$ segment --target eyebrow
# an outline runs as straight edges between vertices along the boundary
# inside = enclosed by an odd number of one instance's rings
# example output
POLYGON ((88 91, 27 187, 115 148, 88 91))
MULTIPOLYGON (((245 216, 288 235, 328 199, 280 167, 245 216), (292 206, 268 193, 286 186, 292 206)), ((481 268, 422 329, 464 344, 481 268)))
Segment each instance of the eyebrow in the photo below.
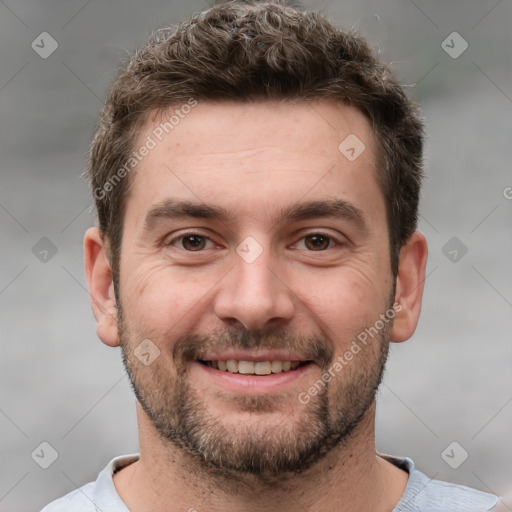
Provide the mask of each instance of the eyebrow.
MULTIPOLYGON (((276 219, 274 219, 273 227, 284 222, 289 222, 329 217, 341 219, 353 222, 360 230, 367 231, 367 223, 366 216, 361 209, 342 199, 330 199, 296 203, 281 209, 276 219)), ((172 220, 190 218, 220 221, 222 223, 229 224, 235 222, 235 216, 227 210, 221 207, 198 202, 186 201, 170 198, 154 205, 146 214, 143 228, 145 232, 150 232, 163 220, 172 220)))

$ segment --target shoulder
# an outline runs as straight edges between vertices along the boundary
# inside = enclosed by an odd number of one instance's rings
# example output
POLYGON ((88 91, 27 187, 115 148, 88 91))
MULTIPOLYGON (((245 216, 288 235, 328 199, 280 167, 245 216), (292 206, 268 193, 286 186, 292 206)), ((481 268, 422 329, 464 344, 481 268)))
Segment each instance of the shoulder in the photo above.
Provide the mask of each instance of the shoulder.
POLYGON ((386 459, 409 473, 409 480, 403 496, 393 512, 485 512, 495 510, 499 500, 498 496, 465 486, 448 482, 432 479, 420 471, 416 469, 412 460, 408 458, 385 456, 386 459))
POLYGON ((115 472, 139 459, 138 453, 114 458, 109 463, 99 474, 96 481, 88 483, 45 506, 40 512, 95 512, 99 511, 120 512, 129 512, 116 490, 112 477, 115 472))
POLYGON ((93 495, 95 482, 91 482, 83 486, 52 502, 43 508, 40 512, 96 512, 96 508, 93 501, 93 495))
POLYGON ((483 512, 495 510, 499 499, 498 496, 461 485, 437 480, 430 480, 426 476, 428 484, 425 488, 423 495, 418 498, 418 502, 423 506, 422 510, 439 510, 439 506, 444 510, 452 512, 483 512))

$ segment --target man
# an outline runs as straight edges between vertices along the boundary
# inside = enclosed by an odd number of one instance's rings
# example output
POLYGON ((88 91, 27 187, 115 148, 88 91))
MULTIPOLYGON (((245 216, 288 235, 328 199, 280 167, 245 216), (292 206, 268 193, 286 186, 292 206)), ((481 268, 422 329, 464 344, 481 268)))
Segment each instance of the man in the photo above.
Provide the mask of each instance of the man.
POLYGON ((87 231, 84 244, 86 271, 99 338, 109 346, 119 346, 136 395, 141 454, 115 458, 93 482, 45 507, 44 511, 216 512, 221 511, 326 511, 330 512, 485 511, 494 509, 499 498, 470 488, 431 480, 415 468, 412 460, 375 453, 375 394, 381 380, 390 342, 403 342, 412 336, 419 318, 427 256, 426 239, 415 230, 422 170, 422 125, 418 112, 389 73, 362 40, 335 28, 322 16, 267 2, 228 2, 195 15, 176 29, 159 30, 147 46, 134 54, 112 84, 91 149, 88 169, 100 225, 87 231))

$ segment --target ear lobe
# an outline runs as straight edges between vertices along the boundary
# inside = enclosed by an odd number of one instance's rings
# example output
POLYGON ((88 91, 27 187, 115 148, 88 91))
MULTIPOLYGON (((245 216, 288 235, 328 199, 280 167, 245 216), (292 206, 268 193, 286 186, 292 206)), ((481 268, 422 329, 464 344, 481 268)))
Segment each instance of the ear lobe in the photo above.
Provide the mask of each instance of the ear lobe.
POLYGON ((112 276, 112 271, 108 256, 108 248, 102 236, 100 231, 96 226, 87 230, 84 239, 84 249, 85 271, 91 300, 92 310, 97 322, 97 332, 98 336, 106 345, 114 347, 119 345, 119 341, 117 325, 117 311, 112 276))
POLYGON ((426 239, 424 235, 417 230, 411 236, 408 241, 401 249, 399 259, 399 265, 396 283, 395 299, 395 303, 401 305, 396 308, 396 313, 390 335, 391 342, 401 342, 410 338, 413 334, 416 328, 420 313, 424 286, 426 263, 427 262, 428 250, 426 239))

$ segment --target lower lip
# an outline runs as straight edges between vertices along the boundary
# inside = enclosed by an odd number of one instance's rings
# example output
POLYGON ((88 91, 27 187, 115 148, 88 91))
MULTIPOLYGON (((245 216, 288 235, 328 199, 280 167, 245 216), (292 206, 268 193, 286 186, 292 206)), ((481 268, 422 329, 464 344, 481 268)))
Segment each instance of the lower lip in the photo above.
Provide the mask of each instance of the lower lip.
POLYGON ((251 394, 269 394, 281 391, 297 382, 307 373, 313 369, 315 363, 310 363, 300 366, 295 370, 262 376, 254 375, 247 375, 218 370, 200 363, 194 362, 193 367, 197 371, 201 371, 209 378, 213 379, 217 384, 237 393, 241 392, 251 394))

